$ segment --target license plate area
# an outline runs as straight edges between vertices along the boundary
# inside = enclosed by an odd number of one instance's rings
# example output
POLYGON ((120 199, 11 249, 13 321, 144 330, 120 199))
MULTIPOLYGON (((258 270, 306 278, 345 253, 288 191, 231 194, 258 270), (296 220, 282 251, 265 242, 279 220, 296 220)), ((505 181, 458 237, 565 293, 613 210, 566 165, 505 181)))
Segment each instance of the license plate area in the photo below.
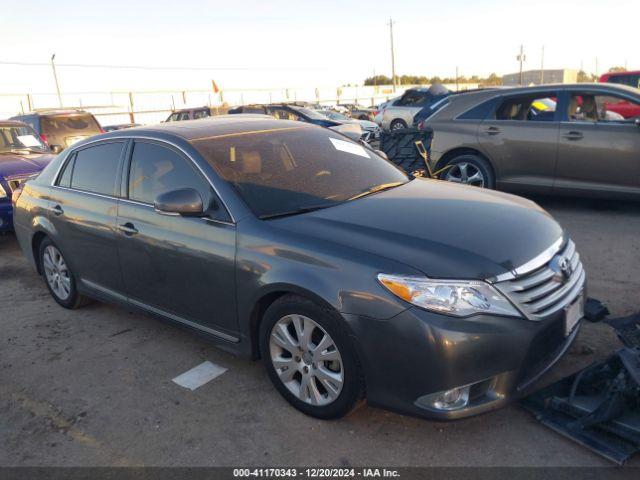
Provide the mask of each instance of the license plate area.
POLYGON ((584 302, 583 293, 580 293, 576 299, 569 305, 565 307, 564 312, 565 319, 564 320, 564 333, 565 337, 569 336, 573 331, 579 322, 584 316, 584 302))

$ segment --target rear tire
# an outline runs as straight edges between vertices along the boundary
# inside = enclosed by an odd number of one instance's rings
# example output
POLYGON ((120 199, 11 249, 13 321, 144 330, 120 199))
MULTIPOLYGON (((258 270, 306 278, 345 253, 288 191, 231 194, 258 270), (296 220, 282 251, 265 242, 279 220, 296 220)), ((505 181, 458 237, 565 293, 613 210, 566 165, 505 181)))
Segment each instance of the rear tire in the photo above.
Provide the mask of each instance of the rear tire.
POLYGON ((65 308, 72 309, 78 308, 88 303, 89 299, 78 292, 75 278, 64 257, 56 245, 48 238, 44 238, 40 244, 39 249, 39 260, 44 280, 50 293, 56 302, 65 308))
POLYGON ((393 131, 408 128, 407 124, 404 120, 400 119, 395 119, 391 122, 390 126, 390 130, 393 131))
POLYGON ((449 181, 455 183, 460 183, 468 185, 491 189, 495 189, 495 177, 492 169, 488 161, 484 158, 475 154, 462 154, 451 159, 447 164, 448 167, 439 175, 441 180, 449 181))
POLYGON ((275 301, 266 311, 260 325, 259 338, 261 355, 268 374, 275 387, 290 404, 305 414, 322 419, 333 419, 343 417, 358 406, 364 398, 364 382, 358 359, 350 339, 341 324, 343 320, 335 313, 322 308, 310 300, 294 295, 287 295, 275 301))

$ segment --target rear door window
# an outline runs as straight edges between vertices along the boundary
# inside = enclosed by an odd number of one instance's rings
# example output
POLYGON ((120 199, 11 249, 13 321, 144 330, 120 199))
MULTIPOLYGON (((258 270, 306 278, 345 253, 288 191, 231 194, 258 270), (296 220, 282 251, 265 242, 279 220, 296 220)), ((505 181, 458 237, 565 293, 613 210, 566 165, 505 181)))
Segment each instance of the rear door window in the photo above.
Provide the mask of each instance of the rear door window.
POLYGON ((194 111, 194 113, 193 118, 196 119, 205 118, 210 116, 210 112, 208 110, 204 109, 202 110, 198 110, 194 111))
POLYGON ((527 96, 508 97, 502 101, 496 110, 495 120, 521 121, 554 121, 556 113, 556 96, 525 95, 527 96))
POLYGON ((119 161, 123 150, 124 142, 110 142, 84 148, 76 152, 69 165, 72 165, 69 179, 67 175, 68 166, 61 177, 61 181, 68 181, 72 189, 113 196, 115 187, 119 161))

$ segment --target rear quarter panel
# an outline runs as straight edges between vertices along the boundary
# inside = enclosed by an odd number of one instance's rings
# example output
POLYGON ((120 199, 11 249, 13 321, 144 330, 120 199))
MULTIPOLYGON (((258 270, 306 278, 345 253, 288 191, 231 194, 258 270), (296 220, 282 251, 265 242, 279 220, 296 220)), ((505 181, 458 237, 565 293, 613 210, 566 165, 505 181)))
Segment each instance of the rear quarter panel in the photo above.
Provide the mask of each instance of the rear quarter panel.
POLYGON ((33 268, 36 268, 36 259, 32 248, 34 235, 41 232, 51 237, 55 237, 55 230, 48 218, 48 212, 50 204, 49 197, 50 186, 41 184, 34 181, 30 181, 25 183, 23 191, 18 200, 14 208, 14 227, 17 240, 23 253, 33 268))

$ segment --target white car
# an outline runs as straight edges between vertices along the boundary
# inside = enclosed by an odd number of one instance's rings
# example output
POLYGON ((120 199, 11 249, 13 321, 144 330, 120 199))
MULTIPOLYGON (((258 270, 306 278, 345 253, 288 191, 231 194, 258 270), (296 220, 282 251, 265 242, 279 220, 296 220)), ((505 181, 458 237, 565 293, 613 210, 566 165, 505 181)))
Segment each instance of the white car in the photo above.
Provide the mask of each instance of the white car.
POLYGON ((450 91, 440 84, 435 84, 428 88, 413 88, 409 89, 401 96, 388 102, 385 108, 380 110, 379 114, 381 117, 379 124, 384 131, 389 131, 407 128, 413 125, 413 118, 417 113, 436 97, 446 95, 450 91))

